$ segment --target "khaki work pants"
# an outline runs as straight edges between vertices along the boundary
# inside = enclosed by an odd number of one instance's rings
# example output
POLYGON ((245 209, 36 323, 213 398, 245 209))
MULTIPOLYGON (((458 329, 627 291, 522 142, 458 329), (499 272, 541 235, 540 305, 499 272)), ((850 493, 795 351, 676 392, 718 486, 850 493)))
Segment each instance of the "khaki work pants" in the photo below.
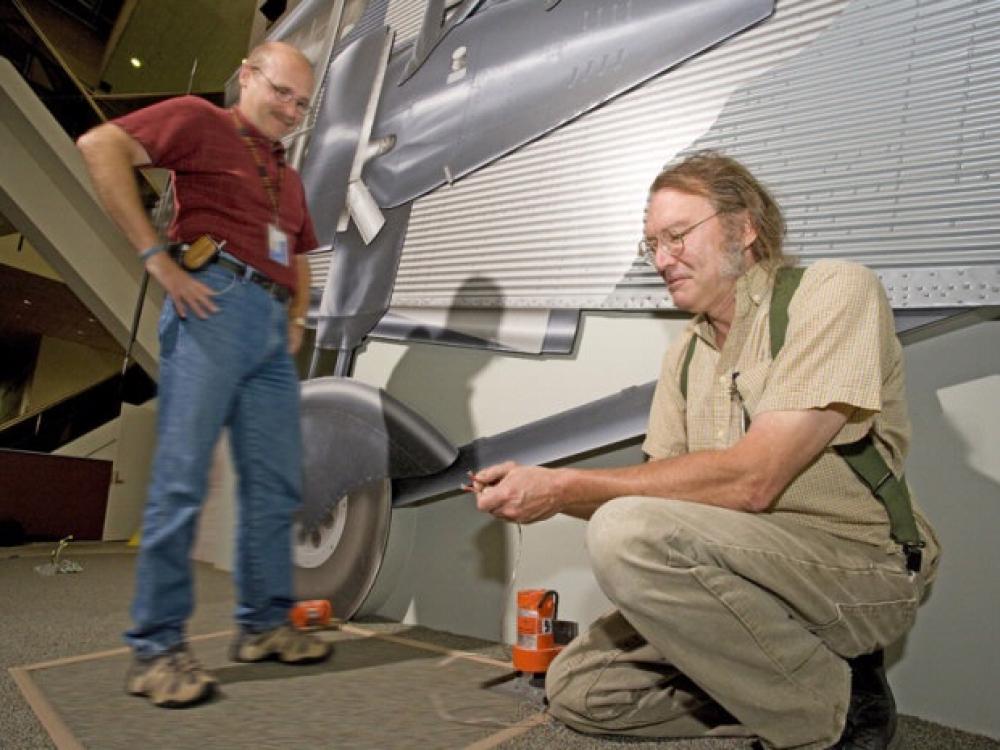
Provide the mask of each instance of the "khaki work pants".
POLYGON ((850 671, 845 659, 884 647, 901 637, 912 625, 923 588, 923 577, 906 572, 902 557, 790 522, 777 514, 752 514, 685 502, 643 497, 622 497, 603 505, 588 523, 587 544, 598 583, 619 610, 599 620, 562 652, 549 669, 546 686, 552 715, 581 732, 651 737, 758 736, 775 748, 828 748, 842 733, 850 695, 850 671))

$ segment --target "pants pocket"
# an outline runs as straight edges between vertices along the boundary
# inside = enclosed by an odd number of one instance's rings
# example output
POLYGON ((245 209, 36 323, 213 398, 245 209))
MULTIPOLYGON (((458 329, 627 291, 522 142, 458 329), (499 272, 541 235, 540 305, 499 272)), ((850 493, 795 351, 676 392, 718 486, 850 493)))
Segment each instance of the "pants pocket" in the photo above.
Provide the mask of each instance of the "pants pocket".
POLYGON ((161 359, 169 355, 173 350, 176 345, 178 333, 179 322, 179 318, 169 297, 165 297, 162 312, 158 324, 158 333, 160 348, 160 355, 161 359))
POLYGON ((810 628, 832 651, 848 658, 886 647, 904 635, 913 626, 919 599, 915 597, 877 603, 837 604, 838 617, 834 621, 822 626, 810 628))

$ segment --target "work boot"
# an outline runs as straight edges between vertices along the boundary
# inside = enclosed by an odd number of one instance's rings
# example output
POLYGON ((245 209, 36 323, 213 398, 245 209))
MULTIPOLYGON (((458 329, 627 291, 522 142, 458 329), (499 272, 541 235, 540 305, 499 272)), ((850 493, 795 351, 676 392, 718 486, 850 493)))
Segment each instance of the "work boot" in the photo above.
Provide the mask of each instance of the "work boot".
POLYGON ((897 746, 897 717, 894 699, 885 674, 883 659, 883 651, 879 651, 847 660, 851 670, 851 696, 844 729, 840 739, 831 750, 888 750, 897 746))
POLYGON ((206 700, 216 692, 217 679, 204 669, 183 644, 167 652, 149 659, 136 658, 128 672, 126 680, 126 690, 129 694, 148 697, 154 705, 166 708, 181 708, 195 705, 206 700))
POLYGON ((235 662, 257 662, 267 660, 275 660, 288 664, 310 664, 326 660, 332 652, 332 645, 313 635, 300 631, 289 625, 282 625, 273 629, 257 633, 241 631, 231 646, 230 657, 235 662))

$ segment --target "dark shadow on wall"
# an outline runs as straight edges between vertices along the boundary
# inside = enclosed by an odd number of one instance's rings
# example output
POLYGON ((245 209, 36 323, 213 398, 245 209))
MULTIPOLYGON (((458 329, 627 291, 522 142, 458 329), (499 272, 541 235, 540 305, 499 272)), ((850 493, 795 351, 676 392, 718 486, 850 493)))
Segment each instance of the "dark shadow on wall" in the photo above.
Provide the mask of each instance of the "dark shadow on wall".
POLYGON ((889 650, 890 673, 902 710, 930 718, 941 717, 944 710, 949 723, 982 731, 987 718, 994 715, 992 686, 1000 663, 1000 581, 994 573, 1000 568, 1000 548, 996 541, 1000 520, 1000 483, 974 466, 985 458, 993 471, 1000 472, 1000 427, 993 423, 975 437, 980 444, 970 443, 969 434, 982 427, 985 421, 960 429, 945 408, 948 398, 963 401, 962 413, 977 408, 976 393, 983 394, 982 410, 995 409, 1000 380, 1000 320, 985 320, 965 328, 913 341, 904 347, 907 370, 907 394, 912 424, 912 445, 907 461, 907 476, 916 501, 937 532, 942 549, 937 578, 910 634, 889 650), (960 707, 944 707, 927 688, 929 674, 939 695, 961 695, 960 707))
MULTIPOLYGON (((415 531, 410 558, 394 590, 379 612, 392 619, 402 619, 408 610, 415 621, 421 625, 455 630, 455 621, 462 623, 459 633, 499 638, 504 607, 505 586, 511 559, 506 524, 476 510, 473 496, 461 492, 419 507, 394 510, 394 514, 415 514, 415 531)), ((476 376, 497 354, 486 349, 436 345, 434 333, 425 329, 413 331, 415 340, 393 370, 384 390, 419 412, 443 432, 454 445, 465 444, 478 436, 471 410, 476 376)), ((476 275, 466 280, 456 297, 461 300, 467 291, 479 296, 502 298, 501 291, 492 279, 476 275)), ((498 325, 477 335, 492 339, 498 332, 498 325)))

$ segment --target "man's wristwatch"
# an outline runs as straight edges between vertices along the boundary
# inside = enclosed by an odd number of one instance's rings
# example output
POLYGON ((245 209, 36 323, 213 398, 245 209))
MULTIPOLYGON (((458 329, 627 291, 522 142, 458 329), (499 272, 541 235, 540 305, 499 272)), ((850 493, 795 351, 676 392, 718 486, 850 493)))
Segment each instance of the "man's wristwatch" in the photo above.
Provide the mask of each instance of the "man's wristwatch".
POLYGON ((301 316, 290 318, 290 323, 300 327, 305 327, 307 322, 306 318, 301 316))

